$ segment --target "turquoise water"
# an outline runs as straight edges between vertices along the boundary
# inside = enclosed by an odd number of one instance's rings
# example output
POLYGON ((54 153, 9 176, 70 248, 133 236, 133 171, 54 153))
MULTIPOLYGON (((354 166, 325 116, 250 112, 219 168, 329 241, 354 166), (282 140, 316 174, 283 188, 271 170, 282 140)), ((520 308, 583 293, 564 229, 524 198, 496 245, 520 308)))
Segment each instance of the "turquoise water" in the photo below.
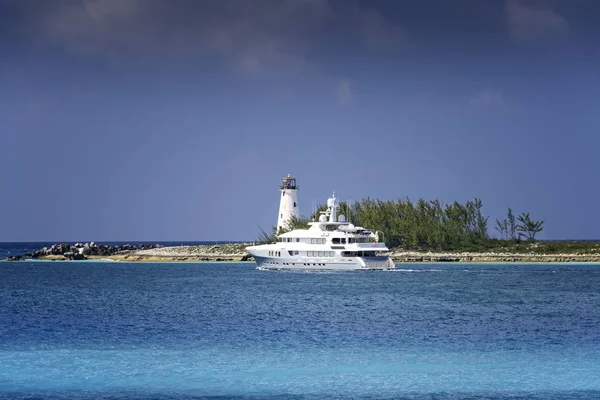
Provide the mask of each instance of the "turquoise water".
POLYGON ((211 263, 159 264, 134 263, 0 262, 0 398, 113 398, 124 399, 177 398, 299 398, 520 399, 600 399, 600 269, 597 265, 435 264, 399 264, 399 271, 315 272, 256 271, 252 263, 211 263))

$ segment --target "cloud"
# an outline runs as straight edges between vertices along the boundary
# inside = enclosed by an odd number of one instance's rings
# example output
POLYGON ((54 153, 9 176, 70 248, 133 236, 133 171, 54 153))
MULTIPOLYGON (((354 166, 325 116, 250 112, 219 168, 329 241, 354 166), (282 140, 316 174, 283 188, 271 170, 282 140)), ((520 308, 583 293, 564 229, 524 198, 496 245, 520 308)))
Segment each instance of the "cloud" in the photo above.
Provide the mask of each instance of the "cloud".
POLYGON ((329 0, 296 0, 292 1, 260 0, 250 2, 231 0, 180 0, 173 2, 166 0, 143 1, 139 0, 54 0, 50 2, 25 1, 11 3, 24 15, 23 24, 27 35, 38 44, 60 47, 72 53, 108 58, 121 58, 145 56, 154 56, 158 58, 207 56, 224 58, 232 66, 246 72, 258 72, 269 67, 283 68, 307 63, 308 44, 330 14, 329 0))
POLYGON ((351 82, 346 79, 342 79, 337 82, 336 88, 336 97, 338 104, 342 106, 346 105, 352 101, 353 94, 352 91, 351 82))
POLYGON ((357 0, 339 2, 332 0, 179 0, 175 2, 167 0, 55 0, 51 1, 17 0, 10 3, 19 8, 24 18, 21 25, 30 38, 43 45, 59 46, 67 51, 88 56, 116 59, 152 56, 165 60, 175 57, 216 57, 225 61, 232 67, 244 73, 253 74, 283 70, 296 72, 316 67, 311 55, 314 46, 329 38, 326 31, 334 24, 343 24, 347 34, 359 32, 362 47, 386 51, 404 44, 406 35, 401 27, 388 22, 377 9, 361 7, 357 0))
POLYGON ((371 50, 382 51, 393 51, 407 46, 410 42, 404 29, 400 26, 391 23, 377 10, 373 8, 363 9, 356 7, 354 11, 361 34, 363 43, 371 50))
POLYGON ((506 104, 503 97, 502 93, 494 91, 488 89, 480 92, 468 99, 470 106, 478 109, 496 107, 504 106, 506 104))
POLYGON ((555 11, 542 5, 530 5, 530 3, 519 0, 506 0, 506 18, 511 38, 516 41, 521 43, 530 44, 561 40, 568 36, 570 27, 566 19, 555 11))

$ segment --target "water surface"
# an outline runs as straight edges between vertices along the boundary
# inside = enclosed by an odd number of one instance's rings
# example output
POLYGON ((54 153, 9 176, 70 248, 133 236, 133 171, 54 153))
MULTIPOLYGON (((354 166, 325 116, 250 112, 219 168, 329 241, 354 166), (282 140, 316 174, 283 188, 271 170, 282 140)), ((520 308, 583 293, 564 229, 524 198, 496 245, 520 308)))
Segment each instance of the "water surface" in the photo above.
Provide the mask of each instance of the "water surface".
POLYGON ((598 265, 554 264, 399 264, 398 271, 314 272, 256 271, 253 263, 201 263, 0 262, 0 396, 4 398, 248 398, 331 398, 498 399, 600 399, 600 269, 598 265))

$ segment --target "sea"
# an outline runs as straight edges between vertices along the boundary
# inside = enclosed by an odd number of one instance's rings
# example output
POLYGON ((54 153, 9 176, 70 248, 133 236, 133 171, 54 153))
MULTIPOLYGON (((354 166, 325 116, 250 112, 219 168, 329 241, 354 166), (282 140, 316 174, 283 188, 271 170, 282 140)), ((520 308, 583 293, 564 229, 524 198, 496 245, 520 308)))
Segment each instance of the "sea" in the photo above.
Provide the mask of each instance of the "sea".
MULTIPOLYGON (((0 399, 492 399, 600 399, 600 264, 478 264, 474 263, 398 264, 396 271, 296 272, 255 270, 255 263, 136 263, 89 261, 21 261, 0 263, 0 399)), ((3 244, 2 249, 12 255, 38 249, 38 244, 3 244)))

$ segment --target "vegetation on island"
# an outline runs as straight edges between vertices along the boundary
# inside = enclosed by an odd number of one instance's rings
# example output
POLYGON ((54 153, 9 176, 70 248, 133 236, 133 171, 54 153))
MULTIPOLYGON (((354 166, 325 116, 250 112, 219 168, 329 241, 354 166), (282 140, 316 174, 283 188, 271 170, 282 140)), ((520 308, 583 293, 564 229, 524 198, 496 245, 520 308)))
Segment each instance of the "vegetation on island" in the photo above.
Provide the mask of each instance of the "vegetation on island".
MULTIPOLYGON (((574 241, 566 242, 548 241, 540 242, 536 240, 537 235, 543 231, 545 220, 533 220, 529 212, 522 212, 516 215, 510 207, 505 218, 496 220, 494 228, 496 237, 489 234, 489 217, 484 216, 482 200, 477 198, 463 203, 444 204, 438 200, 428 201, 420 198, 415 204, 406 198, 395 201, 384 201, 367 198, 352 204, 341 202, 338 208, 338 214, 344 214, 349 222, 384 234, 382 238, 390 249, 398 250, 444 252, 486 252, 552 254, 565 253, 574 254, 579 253, 594 254, 600 251, 600 243, 574 241)), ((259 243, 271 243, 275 241, 278 234, 294 229, 307 228, 310 220, 318 220, 319 213, 327 208, 322 204, 311 217, 292 218, 286 228, 277 233, 275 226, 268 232, 261 229, 259 243)))

